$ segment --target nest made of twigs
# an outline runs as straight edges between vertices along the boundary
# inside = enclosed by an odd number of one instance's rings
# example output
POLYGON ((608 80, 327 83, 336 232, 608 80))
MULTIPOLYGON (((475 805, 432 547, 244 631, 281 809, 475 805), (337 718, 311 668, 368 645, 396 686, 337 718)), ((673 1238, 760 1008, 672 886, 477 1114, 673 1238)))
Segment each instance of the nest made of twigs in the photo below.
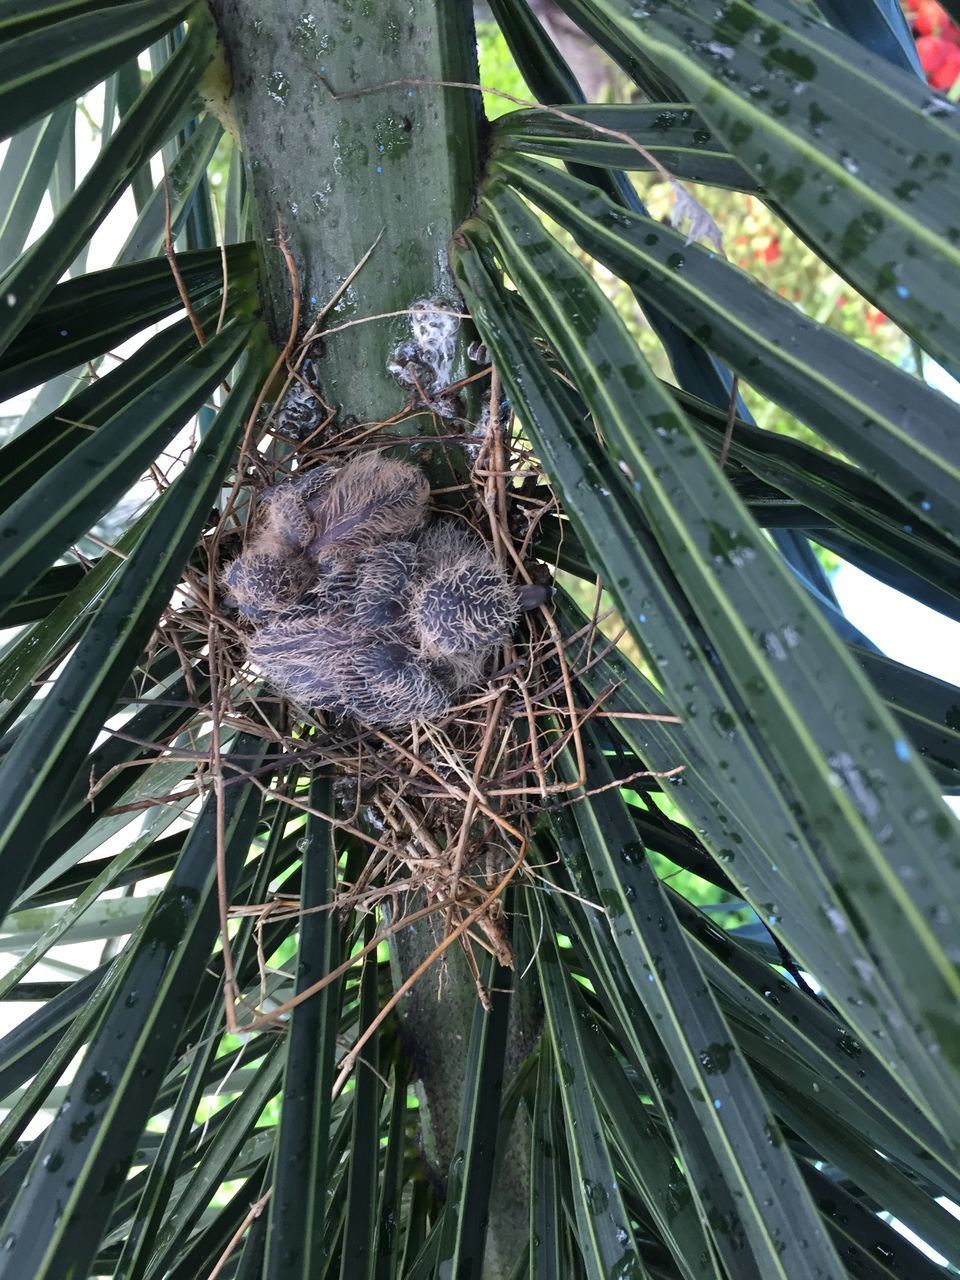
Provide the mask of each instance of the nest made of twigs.
MULTIPOLYGON (((388 446, 415 461, 424 450, 459 459, 455 483, 434 487, 428 504, 484 545, 497 573, 518 586, 551 580, 555 568, 533 560, 540 521, 557 516, 557 503, 529 446, 504 412, 495 369, 487 365, 466 381, 488 380, 479 423, 450 412, 457 385, 416 398, 391 422, 341 426, 302 370, 307 344, 285 350, 286 388, 272 409, 251 416, 236 472, 237 479, 201 552, 207 571, 188 574, 183 604, 166 612, 163 636, 186 658, 206 642, 211 687, 208 704, 213 746, 198 755, 198 789, 213 787, 221 804, 223 787, 242 779, 226 775, 218 744, 223 731, 238 730, 268 738, 274 746, 272 766, 297 764, 307 773, 324 767, 334 774, 334 812, 317 815, 368 849, 366 864, 350 884, 340 884, 336 906, 370 912, 390 904, 371 946, 414 919, 431 915, 436 922, 437 956, 453 943, 462 947, 485 1004, 475 948, 491 951, 504 966, 513 962, 502 914, 501 895, 515 876, 537 877, 525 861, 532 818, 545 805, 571 801, 582 791, 584 770, 579 726, 601 708, 577 704, 574 668, 590 665, 609 645, 599 631, 599 604, 584 631, 563 641, 548 604, 528 612, 463 685, 461 693, 435 717, 377 727, 349 714, 328 714, 281 696, 248 661, 254 623, 232 607, 222 577, 257 527, 257 497, 291 475, 333 476, 347 461, 388 446), (578 776, 559 768, 559 757, 570 750, 578 776), (290 405, 296 432, 282 418, 290 405)), ((313 814, 306 787, 269 783, 254 769, 241 777, 289 807, 291 814, 313 814)), ((310 991, 277 1008, 248 1010, 244 1027, 272 1024, 310 991)), ((274 899, 254 907, 264 921, 291 904, 274 899)), ((229 939, 224 918, 229 1022, 236 1027, 236 1007, 230 1012, 229 939)))

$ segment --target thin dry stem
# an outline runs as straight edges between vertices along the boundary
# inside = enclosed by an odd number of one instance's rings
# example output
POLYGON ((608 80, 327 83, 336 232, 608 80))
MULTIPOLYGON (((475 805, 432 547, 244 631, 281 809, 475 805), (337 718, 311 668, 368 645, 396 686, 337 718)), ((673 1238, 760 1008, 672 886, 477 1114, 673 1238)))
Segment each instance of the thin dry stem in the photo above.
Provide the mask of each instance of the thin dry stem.
POLYGON ((177 260, 173 245, 168 175, 164 172, 163 182, 165 223, 164 254, 169 265, 185 310, 200 346, 206 345, 206 337, 189 297, 177 260))
POLYGON ((262 1213, 269 1203, 274 1189, 270 1187, 258 1200, 251 1205, 248 1212, 234 1233, 214 1267, 208 1275, 207 1280, 216 1280, 223 1272, 230 1258, 242 1239, 249 1227, 262 1213))

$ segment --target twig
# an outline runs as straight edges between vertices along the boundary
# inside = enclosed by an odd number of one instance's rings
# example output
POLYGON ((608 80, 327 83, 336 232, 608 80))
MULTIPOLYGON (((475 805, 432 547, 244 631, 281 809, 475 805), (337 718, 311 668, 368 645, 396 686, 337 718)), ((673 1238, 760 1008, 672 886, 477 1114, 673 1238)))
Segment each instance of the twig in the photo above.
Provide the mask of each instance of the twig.
POLYGON ((738 394, 739 375, 734 374, 732 380, 729 403, 727 413, 724 436, 718 462, 719 467, 722 471, 726 464, 732 440, 735 425, 738 394))
POLYGON ((268 1204, 273 1194, 273 1188, 271 1187, 252 1205, 228 1243, 213 1269, 208 1275, 207 1280, 216 1280, 222 1273, 229 1259, 249 1227, 262 1213, 268 1204))
POLYGON ((172 239, 171 214, 168 176, 165 170, 163 178, 165 221, 164 253, 173 275, 180 298, 200 346, 206 346, 206 338, 190 299, 178 265, 172 239))
POLYGON ((217 238, 220 250, 222 278, 222 291, 221 304, 215 332, 218 336, 223 328, 227 304, 229 285, 229 276, 227 255, 221 219, 216 199, 211 200, 217 238))
POLYGON ((474 910, 469 913, 433 950, 398 988, 358 1038, 351 1050, 345 1055, 341 1069, 332 1089, 332 1097, 336 1098, 346 1084, 363 1047, 392 1010, 438 958, 444 955, 449 946, 463 934, 504 891, 522 866, 526 856, 526 841, 524 840, 514 863, 497 885, 474 910))
MULTIPOLYGON (((212 728, 210 756, 210 771, 213 781, 216 809, 216 851, 217 897, 223 958, 225 1015, 228 1032, 237 1034, 236 1003, 239 994, 228 929, 229 907, 226 878, 225 843, 225 798, 220 746, 221 721, 220 717, 217 644, 215 625, 211 619, 209 635, 211 712, 212 728)), ((213 588, 211 574, 211 593, 213 588)))
MULTIPOLYGON (((383 312, 356 318, 317 332, 314 338, 318 340, 353 327, 383 319, 394 318, 418 313, 423 308, 409 307, 393 311, 383 312)), ((431 313, 446 315, 460 319, 470 319, 469 313, 437 307, 430 307, 431 313)))
MULTIPOLYGON (((236 1008, 238 992, 228 930, 229 904, 226 883, 225 856, 225 798, 220 746, 221 724, 218 677, 218 631, 215 621, 215 589, 217 578, 215 570, 220 531, 238 492, 242 478, 242 465, 237 468, 237 477, 208 550, 208 592, 207 603, 209 611, 208 637, 213 731, 211 739, 210 769, 214 786, 216 809, 216 850, 217 892, 221 939, 224 961, 224 996, 227 1027, 231 1033, 237 1033, 236 1008)), ((247 423, 240 453, 241 463, 249 443, 265 389, 287 357, 295 341, 299 326, 299 279, 295 262, 289 249, 282 223, 278 220, 278 244, 286 262, 293 292, 291 326, 286 346, 275 362, 270 377, 261 389, 247 423)))
POLYGON ((378 946, 399 931, 438 911, 443 904, 436 903, 400 917, 379 931, 354 954, 310 986, 268 1012, 257 1014, 239 1029, 243 1034, 272 1024, 318 993, 347 972, 378 946))

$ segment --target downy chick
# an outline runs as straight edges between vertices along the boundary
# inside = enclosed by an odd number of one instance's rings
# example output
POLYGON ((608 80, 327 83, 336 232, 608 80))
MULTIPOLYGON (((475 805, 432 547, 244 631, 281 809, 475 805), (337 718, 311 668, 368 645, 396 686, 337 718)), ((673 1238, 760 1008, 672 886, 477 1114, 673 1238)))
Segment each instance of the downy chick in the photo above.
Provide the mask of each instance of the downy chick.
POLYGON ((371 725, 391 725, 439 718, 447 711, 449 693, 427 664, 399 638, 391 638, 389 633, 367 633, 323 625, 317 614, 306 607, 293 606, 259 630, 248 645, 249 658, 267 674, 274 685, 296 702, 337 714, 350 714, 371 725))
POLYGON ((493 557, 488 545, 479 538, 448 522, 436 522, 421 538, 418 548, 417 579, 411 609, 412 622, 424 652, 430 656, 453 657, 491 649, 509 637, 522 610, 535 607, 549 598, 550 588, 524 588, 512 583, 493 557))
POLYGON ((339 471, 325 490, 307 503, 316 526, 316 533, 308 549, 313 556, 322 559, 332 551, 339 555, 348 555, 393 539, 404 538, 414 533, 425 521, 430 490, 426 475, 415 465, 386 458, 376 453, 365 453, 354 458, 339 471))
POLYGON ((257 621, 284 609, 296 601, 309 585, 313 574, 312 566, 302 555, 276 554, 248 549, 245 553, 230 563, 224 573, 223 580, 227 588, 226 604, 237 609, 243 617, 257 621))
POLYGON ((222 577, 228 592, 225 602, 249 619, 260 620, 289 606, 307 589, 316 571, 305 550, 315 536, 316 530, 307 502, 331 482, 335 471, 331 468, 320 468, 313 471, 296 474, 260 493, 256 526, 242 554, 228 565, 222 577))

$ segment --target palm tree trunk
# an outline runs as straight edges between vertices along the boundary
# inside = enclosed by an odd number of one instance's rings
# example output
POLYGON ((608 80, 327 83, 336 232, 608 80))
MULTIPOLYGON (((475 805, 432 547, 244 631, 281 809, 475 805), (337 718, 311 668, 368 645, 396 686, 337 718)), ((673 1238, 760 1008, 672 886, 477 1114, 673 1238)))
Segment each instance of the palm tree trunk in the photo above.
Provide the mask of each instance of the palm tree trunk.
MULTIPOLYGON (((445 253, 450 236, 472 206, 479 167, 481 107, 478 93, 399 80, 477 82, 476 52, 471 5, 461 0, 318 0, 308 12, 286 0, 210 0, 226 47, 233 85, 232 109, 243 140, 260 243, 276 243, 278 222, 284 229, 299 272, 303 322, 309 324, 375 244, 371 257, 328 320, 328 325, 400 310, 423 298, 457 299, 445 253)), ((404 396, 385 364, 406 329, 402 316, 357 325, 326 340, 323 347, 323 391, 328 401, 359 421, 380 421, 399 410, 404 396)), ((272 252, 264 263, 271 318, 277 338, 288 333, 291 311, 290 277, 281 254, 272 252)))
MULTIPOLYGON (((472 5, 460 0, 317 0, 308 14, 284 0, 211 0, 232 75, 232 97, 226 117, 241 134, 259 242, 273 244, 281 223, 300 277, 301 328, 306 328, 374 245, 373 253, 324 325, 397 312, 426 297, 462 308, 447 262, 448 239, 473 206, 480 161, 483 117, 478 94, 470 90, 390 81, 478 81, 472 5)), ((477 995, 462 955, 449 955, 439 1001, 436 971, 427 974, 404 1001, 400 1011, 404 1042, 418 1076, 424 1153, 436 1182, 443 1187, 456 1147, 463 1092, 465 1059, 477 995)), ((323 395, 345 421, 381 422, 401 409, 405 393, 387 369, 387 360, 409 331, 403 315, 349 327, 323 341, 319 365, 323 395)), ((521 1125, 516 1127, 491 1204, 485 1275, 493 1280, 511 1273, 526 1246, 525 1193, 527 1146, 521 1125)), ((281 252, 268 252, 263 265, 270 321, 279 346, 290 330, 292 299, 288 269, 281 252)), ((414 927, 399 937, 393 953, 395 977, 401 982, 437 945, 431 929, 414 927)), ((513 1012, 507 1070, 530 1048, 529 1020, 513 1012)))

